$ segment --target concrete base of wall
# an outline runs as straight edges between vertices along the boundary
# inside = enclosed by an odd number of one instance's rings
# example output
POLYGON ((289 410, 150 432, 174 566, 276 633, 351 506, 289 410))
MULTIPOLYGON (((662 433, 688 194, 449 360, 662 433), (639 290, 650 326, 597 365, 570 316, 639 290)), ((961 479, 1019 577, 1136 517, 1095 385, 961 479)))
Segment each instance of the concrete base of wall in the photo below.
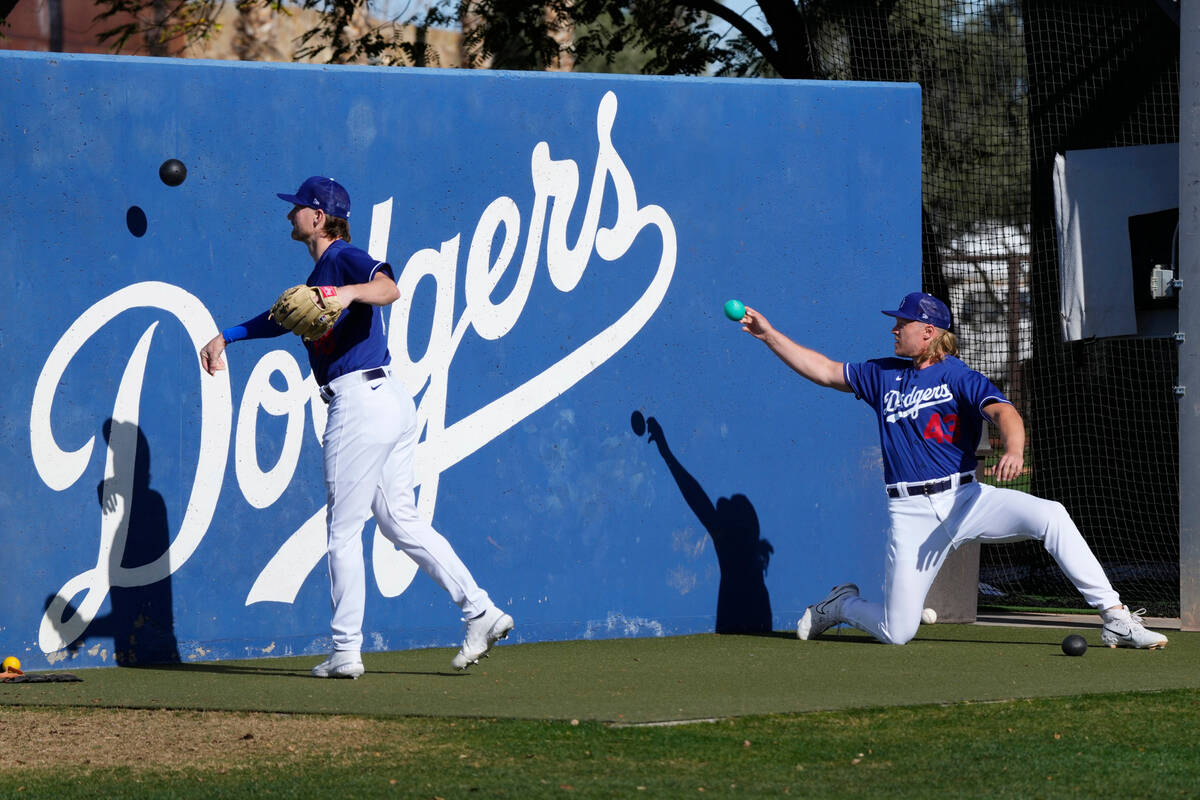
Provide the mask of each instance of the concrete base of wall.
POLYGON ((954 623, 975 623, 977 614, 980 543, 972 542, 964 545, 949 555, 934 582, 926 598, 925 607, 936 611, 939 622, 954 623))

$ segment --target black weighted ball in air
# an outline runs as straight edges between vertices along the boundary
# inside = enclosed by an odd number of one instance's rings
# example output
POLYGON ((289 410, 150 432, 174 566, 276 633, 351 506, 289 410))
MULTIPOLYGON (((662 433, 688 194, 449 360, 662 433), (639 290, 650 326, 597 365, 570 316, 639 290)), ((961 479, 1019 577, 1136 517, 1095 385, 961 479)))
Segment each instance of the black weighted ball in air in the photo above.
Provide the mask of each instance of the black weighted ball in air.
POLYGON ((184 182, 187 176, 187 168, 180 159, 170 158, 162 163, 159 170, 159 175, 164 184, 171 186, 177 186, 184 182))

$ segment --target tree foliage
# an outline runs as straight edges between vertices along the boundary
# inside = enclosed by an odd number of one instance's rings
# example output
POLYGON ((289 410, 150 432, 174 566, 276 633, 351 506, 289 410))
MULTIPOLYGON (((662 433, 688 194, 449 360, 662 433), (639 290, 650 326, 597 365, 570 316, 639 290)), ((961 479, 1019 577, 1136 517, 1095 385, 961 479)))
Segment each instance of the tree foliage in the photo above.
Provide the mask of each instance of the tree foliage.
MULTIPOLYGON (((422 24, 414 15, 407 19, 378 17, 374 12, 378 0, 230 0, 239 14, 245 16, 255 13, 290 15, 300 11, 313 12, 314 25, 293 42, 292 59, 332 63, 367 63, 383 65, 425 65, 436 59, 433 49, 425 45, 419 35, 414 42, 406 26, 422 24)), ((229 3, 225 0, 97 0, 97 21, 106 24, 98 33, 98 41, 114 52, 124 52, 143 43, 151 55, 166 55, 170 41, 188 44, 208 39, 221 29, 217 18, 229 3)))
POLYGON ((1028 221, 1029 155, 1026 56, 1019 0, 764 0, 736 6, 709 0, 451 0, 431 13, 437 24, 461 23, 476 62, 509 68, 542 68, 553 65, 566 48, 583 68, 601 70, 623 61, 644 73, 915 82, 922 88, 924 242, 929 263, 953 239, 982 223, 1023 225, 1028 221))
POLYGON ((122 52, 129 44, 143 40, 150 55, 166 55, 170 41, 178 39, 190 42, 207 38, 215 29, 217 16, 224 0, 101 0, 96 4, 100 10, 95 20, 110 27, 101 27, 97 40, 115 52, 122 52))
POLYGON ((641 70, 649 74, 814 77, 807 36, 802 35, 807 0, 759 0, 741 12, 714 0, 498 0, 446 0, 428 13, 425 20, 434 25, 461 24, 466 39, 465 45, 475 64, 535 69, 556 65, 565 49, 577 61, 609 64, 631 52, 644 54, 641 70))
MULTIPOLYGON (((284 15, 299 9, 314 12, 315 25, 295 42, 294 58, 329 62, 428 65, 436 58, 419 33, 436 27, 461 29, 467 65, 514 69, 541 69, 569 63, 591 71, 635 70, 650 74, 738 76, 917 82, 922 86, 924 195, 927 239, 946 241, 981 221, 1022 222, 1028 218, 1028 133, 1024 45, 1019 0, 757 0, 738 7, 713 0, 440 0, 403 18, 378 18, 379 0, 238 0, 238 10, 265 9, 284 15)), ((100 0, 104 18, 132 17, 136 22, 115 26, 102 34, 116 45, 147 31, 159 41, 175 36, 194 38, 210 35, 224 0, 100 0)))

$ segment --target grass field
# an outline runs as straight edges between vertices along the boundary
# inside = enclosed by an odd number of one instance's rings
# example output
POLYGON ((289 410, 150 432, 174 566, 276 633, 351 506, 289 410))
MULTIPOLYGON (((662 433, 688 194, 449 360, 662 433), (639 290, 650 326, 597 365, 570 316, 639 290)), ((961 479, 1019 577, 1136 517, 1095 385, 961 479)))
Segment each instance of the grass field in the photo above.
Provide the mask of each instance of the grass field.
MULTIPOLYGON (((885 647, 855 632, 803 644, 788 636, 701 636, 505 646, 466 675, 449 670, 449 649, 365 655, 368 674, 356 681, 320 681, 305 676, 313 657, 148 668, 80 670, 81 683, 0 685, 0 797, 657 797, 734 796, 881 797, 1196 797, 1200 791, 1200 634, 1174 632, 1166 651, 1144 652, 1093 647, 1082 659, 1061 655, 1062 629, 936 625, 905 647, 885 647)), ((1079 628, 1096 645, 1096 631, 1079 628)))

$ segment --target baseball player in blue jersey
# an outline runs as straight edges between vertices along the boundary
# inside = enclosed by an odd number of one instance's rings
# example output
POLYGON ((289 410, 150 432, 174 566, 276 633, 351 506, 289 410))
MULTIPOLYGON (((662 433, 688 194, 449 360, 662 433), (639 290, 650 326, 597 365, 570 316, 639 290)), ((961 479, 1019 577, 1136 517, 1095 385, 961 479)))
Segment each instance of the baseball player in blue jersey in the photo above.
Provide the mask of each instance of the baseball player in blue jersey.
POLYGON ((883 603, 862 599, 855 584, 839 584, 824 600, 808 608, 796 626, 799 639, 812 639, 832 626, 845 623, 867 632, 884 643, 905 644, 917 633, 926 594, 949 552, 969 541, 999 542, 1038 539, 1103 621, 1100 640, 1111 647, 1162 648, 1168 638, 1144 627, 1140 614, 1125 607, 1083 537, 1061 503, 975 481, 976 450, 985 420, 998 427, 1004 452, 988 472, 1002 482, 1015 479, 1023 469, 1025 431, 1022 417, 991 381, 959 360, 948 307, 927 293, 907 294, 897 310, 882 312, 896 319, 893 329, 895 357, 843 364, 798 344, 774 329, 763 315, 748 306, 742 329, 764 342, 788 367, 817 384, 853 394, 876 411, 891 525, 887 546, 883 603))
MULTIPOLYGON (((294 206, 288 214, 294 240, 305 244, 315 264, 306 284, 335 292, 345 310, 327 335, 305 344, 314 377, 329 408, 322 446, 327 499, 328 561, 331 581, 333 653, 311 671, 318 678, 357 678, 365 672, 361 657, 365 588, 362 534, 364 524, 373 514, 381 533, 409 556, 447 592, 462 611, 467 628, 461 649, 452 660, 453 667, 466 670, 512 630, 514 621, 491 601, 444 537, 419 516, 414 502, 413 457, 419 434, 413 400, 391 369, 381 310, 400 296, 390 265, 349 244, 350 197, 343 187, 327 177, 315 176, 305 181, 296 193, 277 195, 294 206)), ((273 337, 288 332, 265 312, 244 323, 224 330, 200 350, 201 365, 211 375, 225 367, 223 352, 227 344, 242 339, 273 337)))

